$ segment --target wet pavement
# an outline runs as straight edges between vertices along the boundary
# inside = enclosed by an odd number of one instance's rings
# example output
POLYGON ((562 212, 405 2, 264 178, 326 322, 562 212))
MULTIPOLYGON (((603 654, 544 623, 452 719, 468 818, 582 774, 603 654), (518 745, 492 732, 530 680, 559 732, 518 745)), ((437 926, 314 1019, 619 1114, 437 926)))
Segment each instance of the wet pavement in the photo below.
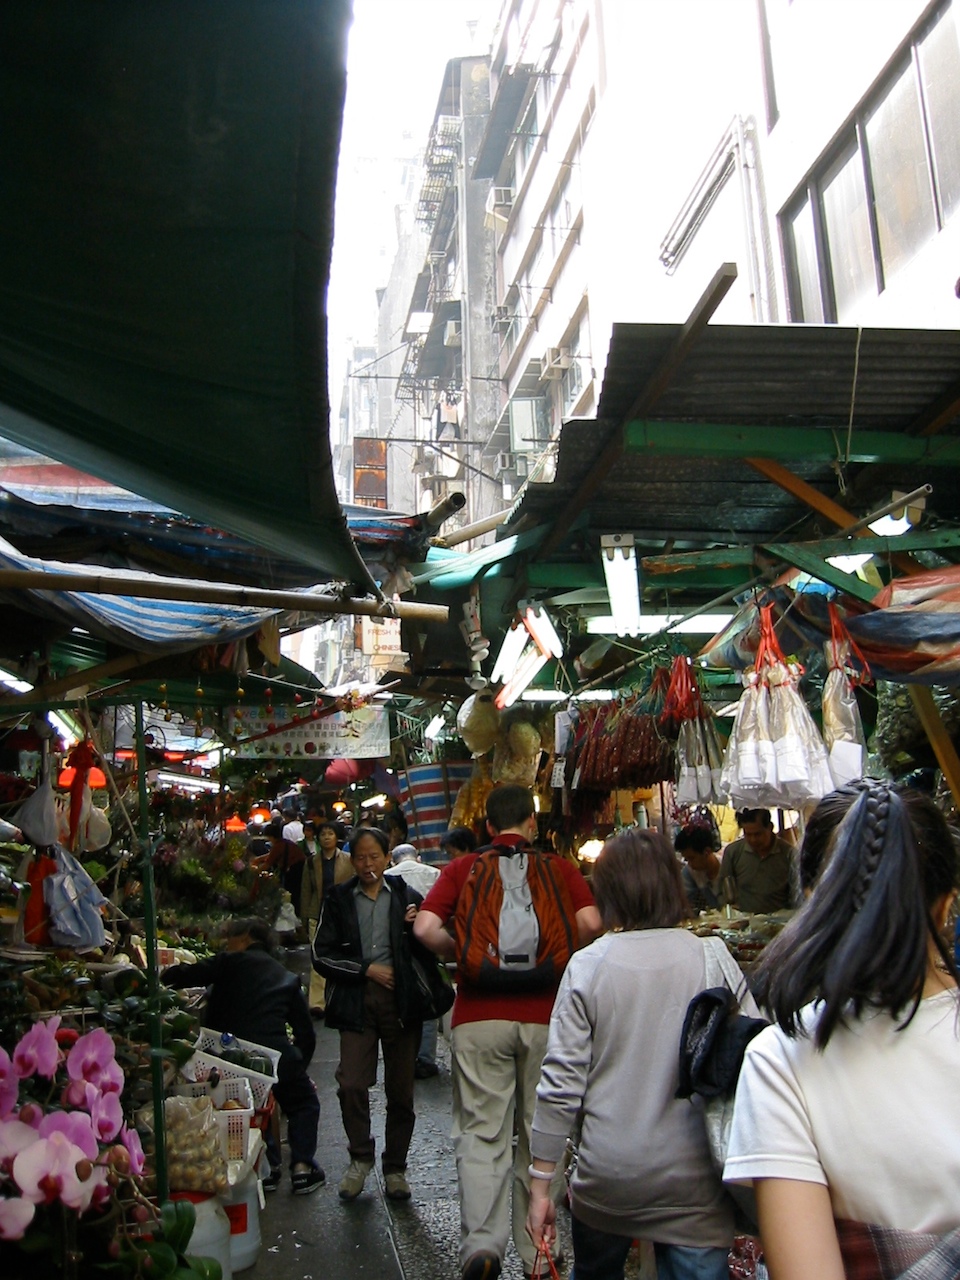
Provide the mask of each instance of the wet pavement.
MULTIPOLYGON (((438 1050, 439 1076, 416 1082, 417 1123, 408 1159, 408 1177, 414 1197, 407 1204, 387 1201, 378 1168, 371 1174, 364 1192, 355 1202, 342 1203, 337 1196, 337 1185, 349 1161, 339 1113, 334 1074, 339 1054, 339 1036, 318 1022, 318 1046, 310 1070, 321 1096, 321 1118, 317 1158, 327 1173, 327 1184, 309 1196, 292 1196, 286 1168, 279 1190, 268 1195, 260 1219, 262 1244, 256 1265, 237 1274, 249 1280, 458 1280, 459 1211, 455 1162, 451 1138, 451 1083, 449 1046, 441 1036, 438 1050)), ((374 1132, 381 1149, 385 1107, 381 1076, 371 1098, 374 1132)), ((558 1228, 567 1263, 560 1275, 568 1276, 571 1253, 568 1212, 562 1207, 558 1215, 558 1228)), ((523 1269, 511 1242, 502 1273, 504 1280, 523 1280, 523 1269)), ((290 967, 299 970, 306 962, 305 950, 287 956, 290 967)), ((639 1261, 626 1272, 634 1280, 641 1280, 639 1261)))

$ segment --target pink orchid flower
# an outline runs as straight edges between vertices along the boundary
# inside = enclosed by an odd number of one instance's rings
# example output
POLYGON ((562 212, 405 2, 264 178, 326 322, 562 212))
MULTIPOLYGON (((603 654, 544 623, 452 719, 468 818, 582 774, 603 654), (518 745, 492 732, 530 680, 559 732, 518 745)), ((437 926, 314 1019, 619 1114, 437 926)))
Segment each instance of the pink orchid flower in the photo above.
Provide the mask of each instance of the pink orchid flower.
POLYGON ((16 1155, 37 1140, 38 1134, 35 1129, 16 1118, 8 1118, 0 1123, 0 1167, 8 1172, 16 1155))
POLYGON ((96 1186, 102 1179, 97 1176, 94 1168, 82 1182, 76 1169, 82 1160, 90 1171, 88 1158, 82 1149, 70 1141, 64 1132, 54 1131, 49 1137, 37 1139, 14 1158, 13 1177, 24 1198, 35 1204, 50 1204, 58 1199, 69 1208, 85 1212, 90 1206, 96 1186))
POLYGON ((10 1114, 16 1105, 19 1087, 19 1079, 14 1069, 11 1059, 4 1049, 0 1047, 0 1119, 4 1118, 10 1114))
POLYGON ((92 1085, 88 1084, 84 1087, 86 1092, 85 1106, 89 1113, 93 1128, 101 1142, 110 1142, 117 1136, 123 1123, 123 1115, 118 1094, 114 1092, 102 1093, 92 1085))
POLYGON ((144 1172, 145 1158, 141 1142, 137 1131, 125 1125, 121 1128, 119 1138, 129 1154, 130 1160, 130 1172, 132 1176, 139 1177, 144 1172))
POLYGON ((34 1024, 15 1047, 13 1055, 13 1067, 18 1077, 24 1079, 36 1074, 50 1079, 54 1077, 59 1060, 59 1049, 55 1037, 61 1018, 57 1016, 47 1021, 40 1021, 34 1024))
POLYGON ((97 1028, 78 1039, 67 1055, 67 1072, 71 1081, 84 1081, 97 1087, 102 1092, 121 1092, 123 1085, 123 1074, 116 1062, 114 1044, 108 1033, 102 1028, 97 1028))
POLYGON ((113 1190, 108 1181, 108 1170, 97 1166, 90 1177, 94 1185, 91 1198, 91 1207, 95 1209, 103 1208, 112 1200, 113 1190))
POLYGON ((99 1154, 99 1148, 93 1120, 90 1115, 83 1112, 71 1112, 61 1111, 47 1114, 40 1123, 39 1131, 34 1133, 34 1137, 49 1138, 55 1133, 62 1133, 70 1143, 79 1148, 87 1159, 96 1160, 99 1154))
POLYGON ((35 1214, 36 1208, 32 1202, 19 1198, 0 1198, 0 1239, 12 1241, 22 1239, 35 1214))
POLYGON ((60 1097, 61 1105, 65 1108, 82 1108, 86 1100, 86 1081, 80 1080, 70 1080, 63 1090, 60 1097))

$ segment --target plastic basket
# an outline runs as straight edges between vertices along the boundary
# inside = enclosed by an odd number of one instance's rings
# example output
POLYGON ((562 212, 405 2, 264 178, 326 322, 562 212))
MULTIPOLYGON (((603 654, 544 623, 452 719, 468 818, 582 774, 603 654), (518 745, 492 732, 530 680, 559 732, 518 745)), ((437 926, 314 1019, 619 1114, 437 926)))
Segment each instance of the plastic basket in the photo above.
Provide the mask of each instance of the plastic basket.
POLYGON ((176 1086, 174 1091, 177 1096, 198 1097, 210 1097, 214 1107, 213 1114, 219 1130, 221 1150, 226 1160, 242 1160, 246 1158, 248 1146, 248 1136, 255 1113, 250 1082, 241 1076, 222 1079, 214 1087, 202 1082, 192 1082, 176 1086), (240 1103, 240 1107, 227 1110, 219 1110, 228 1099, 240 1103))
MULTIPOLYGON (((280 1052, 257 1043, 248 1041, 238 1037, 232 1037, 232 1044, 245 1052, 262 1056, 268 1059, 272 1065, 271 1078, 276 1082, 279 1062, 281 1057, 280 1052)), ((223 1049, 220 1032, 202 1026, 195 1046, 196 1050, 219 1057, 223 1049)))
POLYGON ((275 1081, 273 1078, 227 1062, 217 1056, 199 1050, 183 1065, 182 1072, 185 1079, 201 1083, 206 1082, 211 1072, 215 1069, 219 1074, 220 1080, 243 1079, 249 1083, 254 1107, 260 1109, 265 1107, 275 1081))

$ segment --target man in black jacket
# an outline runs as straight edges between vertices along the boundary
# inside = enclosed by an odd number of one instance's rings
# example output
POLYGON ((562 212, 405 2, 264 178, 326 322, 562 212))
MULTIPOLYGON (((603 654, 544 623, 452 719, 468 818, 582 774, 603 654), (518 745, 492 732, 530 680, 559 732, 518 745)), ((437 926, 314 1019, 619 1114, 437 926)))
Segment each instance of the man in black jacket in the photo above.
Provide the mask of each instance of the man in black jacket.
POLYGON ((325 895, 313 947, 313 965, 326 979, 326 1025, 340 1031, 340 1061, 336 1075, 341 1111, 351 1162, 339 1185, 339 1197, 347 1202, 358 1197, 373 1166, 375 1149, 370 1129, 369 1089, 376 1083, 378 1044, 382 1046, 386 1103, 385 1141, 382 1162, 387 1197, 396 1200, 409 1200, 411 1193, 405 1174, 407 1154, 415 1122, 413 1100, 415 1058, 420 1039, 423 1014, 411 964, 411 928, 422 897, 398 878, 383 878, 390 861, 387 837, 379 830, 358 827, 350 841, 350 855, 356 875, 325 895))
MULTIPOLYGON (((202 986, 209 987, 205 1020, 208 1027, 279 1051, 278 1080, 272 1091, 286 1119, 290 1153, 293 1194, 308 1194, 323 1185, 326 1176, 315 1160, 320 1107, 317 1091, 306 1070, 315 1050, 316 1038, 310 1013, 297 976, 271 955, 272 932, 264 920, 253 918, 233 920, 227 927, 225 950, 210 959, 172 967, 162 975, 165 985, 175 988, 202 986), (288 1023, 294 1032, 292 1044, 287 1033, 288 1023)), ((277 1146, 267 1138, 271 1174, 263 1180, 265 1190, 275 1190, 281 1179, 281 1155, 277 1146)))

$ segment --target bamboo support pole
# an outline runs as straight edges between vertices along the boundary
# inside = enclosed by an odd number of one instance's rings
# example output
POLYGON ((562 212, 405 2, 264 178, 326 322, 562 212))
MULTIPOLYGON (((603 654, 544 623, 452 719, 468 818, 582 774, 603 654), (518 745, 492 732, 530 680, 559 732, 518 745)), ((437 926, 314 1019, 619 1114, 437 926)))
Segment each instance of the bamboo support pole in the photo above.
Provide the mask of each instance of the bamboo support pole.
POLYGON ((361 599, 316 593, 303 593, 154 577, 147 579, 119 574, 115 576, 95 573, 48 573, 43 571, 0 569, 0 589, 9 588, 39 591, 70 591, 195 603, 209 603, 335 616, 348 614, 438 623, 446 623, 449 613, 447 606, 408 601, 383 601, 372 598, 361 599))

